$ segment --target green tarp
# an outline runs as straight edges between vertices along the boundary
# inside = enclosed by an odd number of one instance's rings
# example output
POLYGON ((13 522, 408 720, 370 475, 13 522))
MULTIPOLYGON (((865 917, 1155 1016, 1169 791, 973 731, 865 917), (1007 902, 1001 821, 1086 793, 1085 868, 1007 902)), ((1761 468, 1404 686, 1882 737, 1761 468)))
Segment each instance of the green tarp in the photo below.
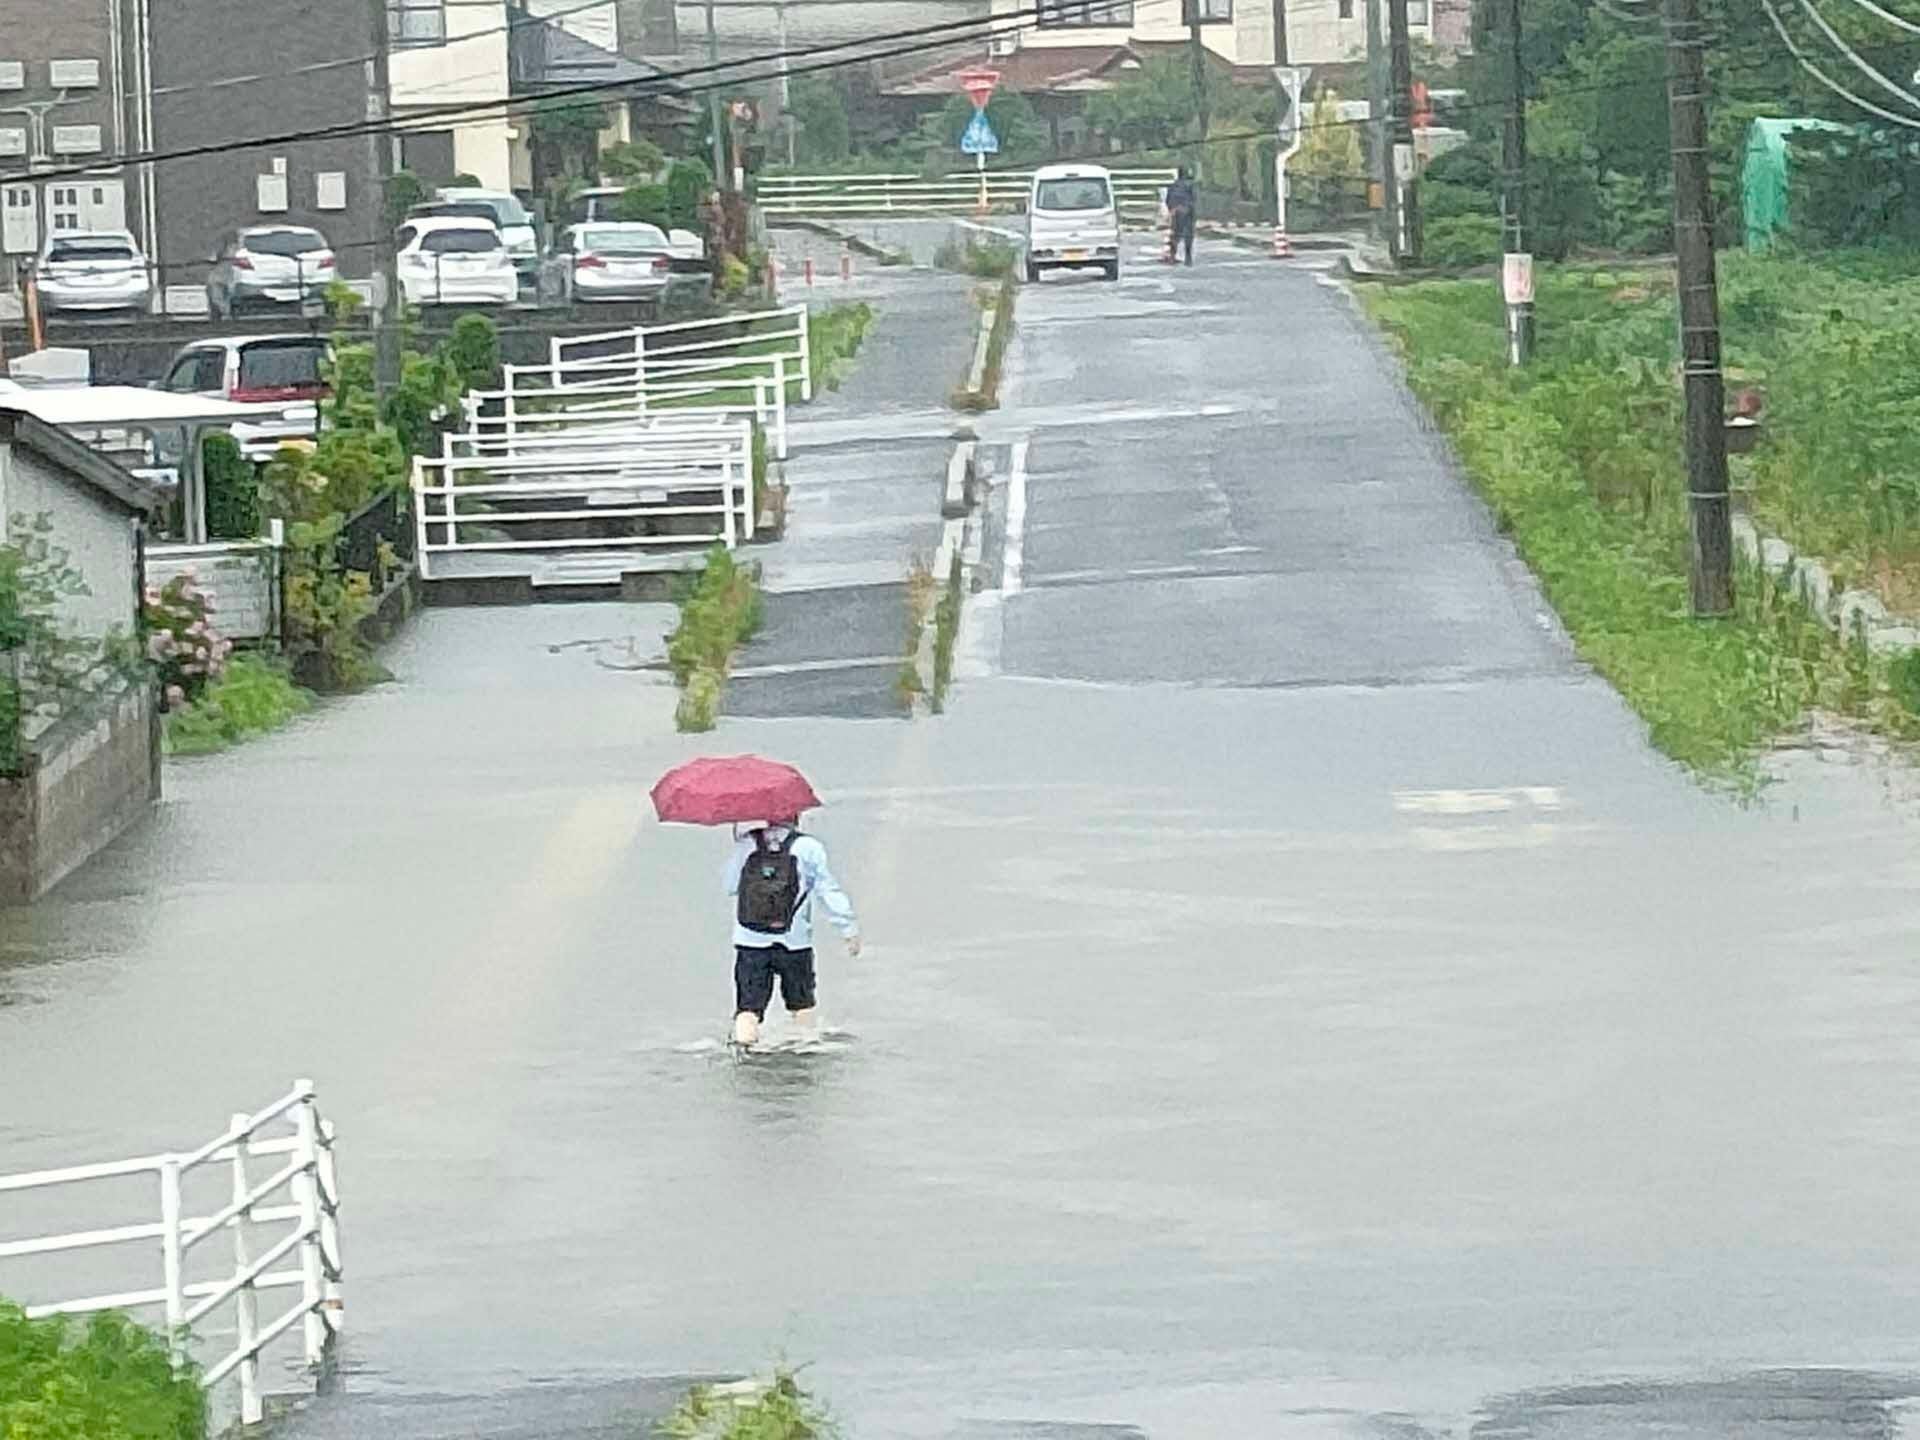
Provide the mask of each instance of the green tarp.
POLYGON ((1796 131, 1811 130, 1847 131, 1851 127, 1811 118, 1765 119, 1753 120, 1748 135, 1742 172, 1742 192, 1746 247, 1751 250, 1765 250, 1788 223, 1790 178, 1788 136, 1796 131))

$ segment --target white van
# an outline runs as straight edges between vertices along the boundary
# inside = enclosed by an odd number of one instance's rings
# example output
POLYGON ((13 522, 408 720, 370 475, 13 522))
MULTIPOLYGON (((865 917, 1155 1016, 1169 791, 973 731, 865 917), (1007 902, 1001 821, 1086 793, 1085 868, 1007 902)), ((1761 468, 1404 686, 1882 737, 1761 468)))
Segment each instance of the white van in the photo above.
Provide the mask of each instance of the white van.
POLYGON ((1097 166, 1065 164, 1042 167, 1033 177, 1028 206, 1029 232, 1026 265, 1027 280, 1035 283, 1048 268, 1101 268, 1109 280, 1118 280, 1121 266, 1120 225, 1109 171, 1097 166))

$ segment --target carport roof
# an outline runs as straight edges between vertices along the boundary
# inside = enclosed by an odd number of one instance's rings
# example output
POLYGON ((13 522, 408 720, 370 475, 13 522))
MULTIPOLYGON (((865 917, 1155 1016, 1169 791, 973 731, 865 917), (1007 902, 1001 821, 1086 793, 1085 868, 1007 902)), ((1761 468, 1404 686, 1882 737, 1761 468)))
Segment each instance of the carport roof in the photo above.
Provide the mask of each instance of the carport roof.
POLYGON ((279 402, 243 402, 129 386, 70 385, 35 387, 0 384, 0 406, 36 417, 47 424, 63 427, 100 427, 197 424, 224 424, 282 418, 289 410, 311 410, 311 402, 293 405, 279 402))
POLYGON ((36 452, 135 514, 150 513, 165 498, 161 489, 137 477, 80 442, 57 426, 15 405, 13 392, 0 393, 0 437, 36 452))

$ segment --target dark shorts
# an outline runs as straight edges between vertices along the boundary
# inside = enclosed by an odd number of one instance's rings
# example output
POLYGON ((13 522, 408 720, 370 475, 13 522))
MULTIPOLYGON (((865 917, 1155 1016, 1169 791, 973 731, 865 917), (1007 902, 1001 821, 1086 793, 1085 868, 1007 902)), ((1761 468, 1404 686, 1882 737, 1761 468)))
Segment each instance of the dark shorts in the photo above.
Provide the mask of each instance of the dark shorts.
POLYGON ((775 977, 779 979, 782 1000, 788 1012, 811 1009, 815 1004, 814 952, 810 949, 789 950, 782 945, 766 947, 737 947, 735 973, 736 995, 736 1013, 751 1013, 763 1019, 772 997, 775 977))

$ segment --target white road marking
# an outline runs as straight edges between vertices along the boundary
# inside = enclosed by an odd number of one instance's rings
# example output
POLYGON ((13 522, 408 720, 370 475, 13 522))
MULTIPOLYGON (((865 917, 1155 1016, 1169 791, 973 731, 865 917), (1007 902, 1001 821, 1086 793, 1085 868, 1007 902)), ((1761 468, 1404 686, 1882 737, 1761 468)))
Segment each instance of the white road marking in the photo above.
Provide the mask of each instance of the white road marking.
POLYGON ((1393 797, 1395 809, 1402 812, 1441 815, 1467 815, 1496 813, 1512 810, 1520 801, 1535 809, 1558 810, 1561 806, 1561 794, 1556 787, 1527 786, 1496 790, 1471 790, 1457 789, 1422 791, 1397 791, 1393 797))
POLYGON ((1005 522, 1006 528, 1001 591, 1006 597, 1020 593, 1022 586, 1024 534, 1027 511, 1027 463, 1030 440, 1023 439, 1013 445, 1005 522))

